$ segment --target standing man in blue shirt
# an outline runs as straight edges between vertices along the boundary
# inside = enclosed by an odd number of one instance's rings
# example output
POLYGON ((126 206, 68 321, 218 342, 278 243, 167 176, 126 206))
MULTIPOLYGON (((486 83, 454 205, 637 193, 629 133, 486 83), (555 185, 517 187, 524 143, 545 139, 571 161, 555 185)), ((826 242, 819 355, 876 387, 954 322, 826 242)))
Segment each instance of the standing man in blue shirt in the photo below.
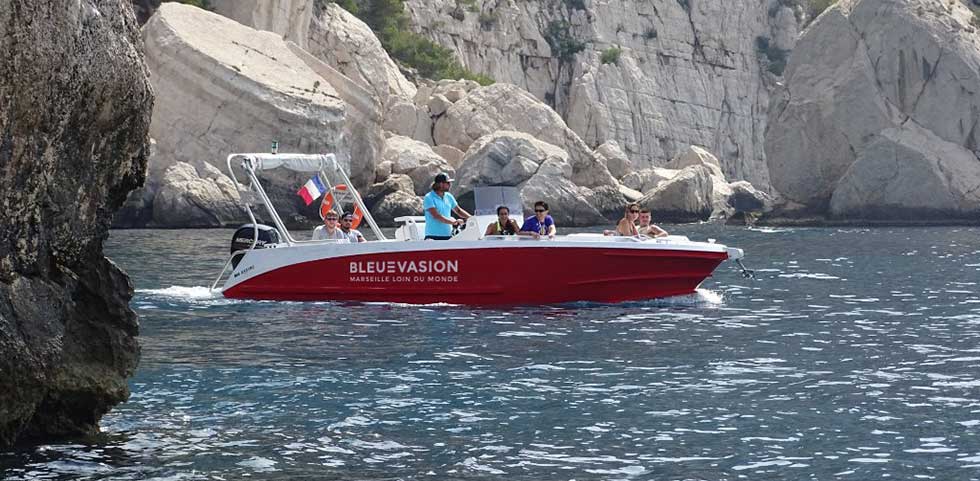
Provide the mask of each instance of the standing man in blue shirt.
POLYGON ((451 186, 452 179, 445 173, 440 173, 435 176, 432 186, 432 190, 424 197, 423 208, 425 219, 425 239, 442 240, 449 240, 452 235, 452 227, 461 224, 472 215, 461 208, 452 194, 448 192, 451 186), (462 219, 454 219, 451 215, 454 211, 462 219))

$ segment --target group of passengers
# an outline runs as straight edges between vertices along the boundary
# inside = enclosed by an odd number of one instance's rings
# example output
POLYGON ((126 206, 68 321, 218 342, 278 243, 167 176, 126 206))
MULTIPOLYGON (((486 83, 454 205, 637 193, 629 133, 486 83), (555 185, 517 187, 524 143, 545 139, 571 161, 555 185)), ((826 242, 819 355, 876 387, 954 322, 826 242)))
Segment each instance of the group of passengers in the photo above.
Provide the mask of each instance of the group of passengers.
MULTIPOLYGON (((423 208, 425 219, 425 239, 446 240, 451 239, 453 227, 463 224, 472 215, 456 203, 456 199, 449 191, 453 180, 446 173, 440 173, 435 176, 431 191, 424 197, 423 208), (460 218, 452 218, 453 212, 460 218)), ((528 236, 537 239, 543 237, 554 238, 557 231, 554 220, 548 213, 549 205, 541 200, 534 203, 534 215, 525 219, 522 226, 518 227, 517 222, 510 218, 509 207, 499 206, 497 210, 497 220, 486 227, 485 236, 510 235, 528 236)), ((640 208, 638 204, 632 203, 627 205, 624 217, 618 224, 616 231, 606 231, 607 235, 662 237, 669 235, 666 231, 651 223, 651 214, 649 210, 640 208)))
MULTIPOLYGON (((444 172, 435 176, 431 191, 424 197, 423 208, 425 219, 425 240, 449 240, 453 234, 453 228, 464 224, 472 215, 460 206, 453 195, 449 192, 453 180, 444 172), (454 219, 453 213, 460 217, 454 219)), ((534 215, 526 218, 520 228, 515 220, 510 218, 510 209, 501 205, 497 209, 497 220, 489 225, 485 232, 486 236, 512 235, 527 236, 536 239, 544 237, 554 238, 557 232, 555 222, 549 214, 548 204, 539 200, 533 204, 534 215)), ((666 231, 651 223, 651 214, 649 210, 640 208, 637 203, 630 203, 614 231, 604 231, 605 235, 662 237, 669 235, 666 231)), ((365 242, 365 238, 358 230, 351 228, 354 217, 352 213, 339 214, 330 210, 324 217, 324 225, 317 227, 314 231, 312 240, 345 240, 351 243, 365 242)))
POLYGON ((312 240, 333 240, 346 241, 351 243, 366 242, 364 236, 356 229, 352 228, 353 221, 354 217, 352 213, 344 213, 339 215, 334 211, 331 210, 324 215, 324 224, 315 228, 313 233, 312 240))

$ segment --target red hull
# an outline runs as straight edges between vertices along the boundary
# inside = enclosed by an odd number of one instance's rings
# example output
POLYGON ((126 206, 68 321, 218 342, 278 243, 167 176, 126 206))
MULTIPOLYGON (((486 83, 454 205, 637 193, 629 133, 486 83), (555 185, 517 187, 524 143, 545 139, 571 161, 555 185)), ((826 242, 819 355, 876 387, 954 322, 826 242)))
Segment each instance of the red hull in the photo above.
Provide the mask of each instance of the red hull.
POLYGON ((338 300, 399 302, 420 304, 441 303, 476 305, 548 304, 578 301, 617 302, 690 294, 728 256, 723 252, 703 252, 682 250, 557 247, 457 249, 378 253, 327 258, 289 265, 256 276, 226 289, 224 295, 231 298, 308 301, 338 300))

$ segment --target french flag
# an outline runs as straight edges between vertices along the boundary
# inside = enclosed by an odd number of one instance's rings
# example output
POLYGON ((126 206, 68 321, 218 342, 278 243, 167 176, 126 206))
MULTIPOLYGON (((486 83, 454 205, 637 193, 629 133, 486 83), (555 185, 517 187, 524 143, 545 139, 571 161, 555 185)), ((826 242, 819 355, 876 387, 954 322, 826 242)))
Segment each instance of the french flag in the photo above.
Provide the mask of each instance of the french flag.
POLYGON ((321 196, 327 189, 317 175, 316 175, 306 182, 297 192, 303 199, 306 205, 310 205, 315 200, 321 196))

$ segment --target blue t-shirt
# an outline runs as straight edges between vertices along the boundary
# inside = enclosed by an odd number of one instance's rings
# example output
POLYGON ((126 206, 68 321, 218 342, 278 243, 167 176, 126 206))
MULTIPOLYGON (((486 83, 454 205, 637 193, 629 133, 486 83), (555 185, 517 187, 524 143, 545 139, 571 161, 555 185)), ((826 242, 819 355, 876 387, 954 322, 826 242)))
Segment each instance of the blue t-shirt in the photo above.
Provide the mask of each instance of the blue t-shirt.
POLYGON ((452 236, 452 225, 441 222, 432 216, 428 208, 434 207, 439 214, 449 219, 453 209, 458 205, 456 200, 451 193, 445 192, 443 196, 439 196, 435 191, 431 191, 424 197, 423 206, 423 211, 425 219, 425 236, 452 236))
POLYGON ((524 222, 521 228, 521 232, 536 232, 542 235, 547 235, 550 231, 550 227, 554 225, 553 218, 549 215, 547 215, 544 220, 543 224, 539 222, 536 216, 528 217, 524 222))

